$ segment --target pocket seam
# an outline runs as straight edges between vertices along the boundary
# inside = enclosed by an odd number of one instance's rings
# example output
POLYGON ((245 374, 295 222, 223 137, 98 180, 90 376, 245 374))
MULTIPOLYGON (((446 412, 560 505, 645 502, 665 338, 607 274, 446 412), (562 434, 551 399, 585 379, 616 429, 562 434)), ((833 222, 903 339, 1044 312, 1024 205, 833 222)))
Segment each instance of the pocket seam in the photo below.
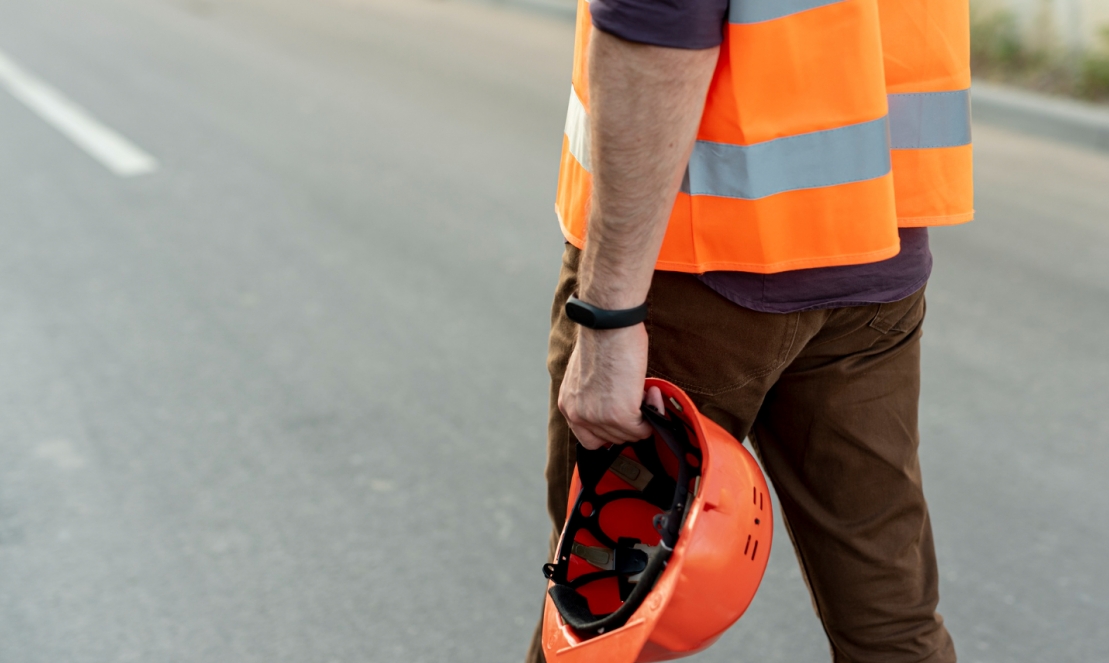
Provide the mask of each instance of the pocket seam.
POLYGON ((878 309, 874 317, 868 325, 884 335, 892 333, 904 333, 912 330, 912 326, 902 324, 916 309, 920 304, 923 294, 918 291, 904 299, 894 302, 879 304, 878 309), (882 314, 909 299, 913 299, 912 303, 901 316, 891 323, 886 325, 882 314))
POLYGON ((658 377, 673 383, 687 392, 710 397, 714 397, 740 389, 758 379, 771 374, 779 369, 787 362, 791 352, 796 343, 799 326, 800 313, 787 314, 791 317, 792 330, 789 334, 789 343, 782 343, 782 348, 775 359, 763 367, 754 370, 744 375, 740 380, 715 388, 703 387, 682 379, 671 376, 666 373, 648 365, 648 374, 654 377, 658 377))

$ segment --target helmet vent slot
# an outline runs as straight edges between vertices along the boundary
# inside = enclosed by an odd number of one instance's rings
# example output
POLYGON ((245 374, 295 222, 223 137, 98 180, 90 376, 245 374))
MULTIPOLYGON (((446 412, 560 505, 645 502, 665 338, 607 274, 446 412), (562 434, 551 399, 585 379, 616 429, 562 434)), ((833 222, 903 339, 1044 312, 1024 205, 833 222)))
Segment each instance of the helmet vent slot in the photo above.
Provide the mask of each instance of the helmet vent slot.
POLYGON ((755 560, 759 544, 759 540, 753 539, 753 535, 748 535, 743 553, 745 556, 749 553, 752 561, 755 560), (754 543, 752 548, 752 542, 754 543))

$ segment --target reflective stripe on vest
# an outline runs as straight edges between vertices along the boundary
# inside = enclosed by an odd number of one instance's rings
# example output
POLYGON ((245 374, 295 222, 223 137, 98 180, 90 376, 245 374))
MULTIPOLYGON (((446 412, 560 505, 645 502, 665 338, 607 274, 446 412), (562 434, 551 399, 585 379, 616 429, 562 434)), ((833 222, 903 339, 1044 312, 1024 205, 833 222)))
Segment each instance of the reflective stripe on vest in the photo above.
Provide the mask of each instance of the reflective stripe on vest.
POLYGON ((745 24, 756 23, 775 19, 842 1, 843 0, 737 0, 729 4, 728 23, 745 24))
MULTIPOLYGON (((889 95, 889 144, 885 118, 842 128, 782 138, 746 146, 697 141, 681 189, 685 194, 754 199, 791 190, 827 186, 879 177, 890 171, 889 149, 914 149, 962 146, 970 143, 970 107, 969 90, 952 92, 889 95)), ((586 171, 591 171, 589 117, 575 90, 571 89, 565 132, 570 152, 586 171)))
POLYGON ((592 172, 591 162, 589 117, 575 89, 571 85, 571 91, 565 129, 565 134, 568 140, 568 149, 581 166, 587 171, 592 172))
POLYGON ((689 194, 744 199, 756 199, 788 191, 829 186, 877 178, 889 173, 891 168, 886 117, 871 121, 834 129, 780 138, 750 145, 735 145, 702 141, 696 141, 681 191, 689 194))
POLYGON ((895 149, 919 149, 964 146, 971 143, 970 90, 960 90, 949 92, 907 93, 889 95, 891 147, 895 149))
POLYGON ((950 225, 973 219, 973 153, 970 122, 969 14, 967 0, 877 0, 882 32, 885 77, 891 111, 892 158, 899 225, 903 227, 950 225))

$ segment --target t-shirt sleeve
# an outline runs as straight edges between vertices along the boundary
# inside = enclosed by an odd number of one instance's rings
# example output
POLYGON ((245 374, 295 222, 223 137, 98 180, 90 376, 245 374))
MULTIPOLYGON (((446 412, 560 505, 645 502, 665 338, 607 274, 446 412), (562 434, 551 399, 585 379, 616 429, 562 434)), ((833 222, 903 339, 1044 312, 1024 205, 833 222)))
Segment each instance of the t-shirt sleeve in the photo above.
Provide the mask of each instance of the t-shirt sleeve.
POLYGON ((725 17, 730 0, 591 0, 590 7, 592 22, 595 27, 625 40, 664 47, 692 49, 702 49, 718 46, 722 42, 725 17))

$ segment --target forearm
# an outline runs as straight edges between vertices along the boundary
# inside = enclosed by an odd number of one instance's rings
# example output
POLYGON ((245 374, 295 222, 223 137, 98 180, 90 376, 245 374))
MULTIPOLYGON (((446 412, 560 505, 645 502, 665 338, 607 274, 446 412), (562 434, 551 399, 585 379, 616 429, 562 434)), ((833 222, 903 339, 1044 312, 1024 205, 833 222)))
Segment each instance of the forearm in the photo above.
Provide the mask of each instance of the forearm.
MULTIPOLYGON (((593 192, 583 257, 579 270, 579 297, 586 302, 608 309, 632 308, 645 300, 665 230, 696 135, 708 88, 717 59, 718 49, 684 50, 635 44, 594 29, 590 44, 589 87, 593 192)), ((582 327, 559 391, 559 406, 579 441, 589 449, 646 437, 652 433, 639 412, 647 366, 648 339, 643 324, 625 328, 597 331, 582 327)), ((645 396, 658 409, 663 408, 658 390, 645 396)))
POLYGON ((590 43, 589 86, 593 180, 593 195, 584 254, 579 273, 579 298, 598 306, 615 309, 635 307, 645 300, 666 227, 696 135, 706 94, 718 56, 718 48, 695 50, 665 48, 628 42, 595 29, 590 43))

